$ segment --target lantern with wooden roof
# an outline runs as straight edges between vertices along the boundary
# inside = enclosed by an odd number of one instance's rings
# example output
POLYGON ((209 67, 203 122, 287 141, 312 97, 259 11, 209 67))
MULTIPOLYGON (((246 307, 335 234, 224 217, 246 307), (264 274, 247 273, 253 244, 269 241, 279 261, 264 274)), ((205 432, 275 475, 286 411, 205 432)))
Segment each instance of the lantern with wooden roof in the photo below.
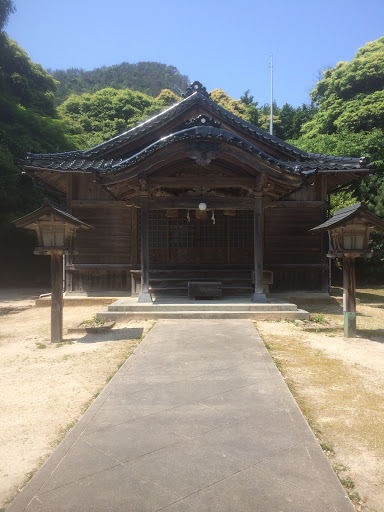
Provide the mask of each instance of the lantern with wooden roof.
POLYGON ((36 231, 38 244, 34 252, 39 255, 51 255, 51 342, 62 342, 63 281, 63 255, 72 254, 72 241, 78 228, 89 230, 94 228, 71 215, 69 211, 64 207, 45 199, 43 204, 40 208, 21 218, 13 222, 18 227, 35 230, 36 231))
POLYGON ((333 216, 325 222, 309 231, 320 232, 328 231, 329 237, 329 251, 327 255, 329 258, 343 257, 343 289, 344 333, 346 337, 356 337, 356 291, 355 268, 355 258, 358 257, 368 258, 372 256, 369 246, 369 237, 372 231, 377 230, 384 230, 384 221, 367 211, 364 203, 358 203, 335 211, 333 216))

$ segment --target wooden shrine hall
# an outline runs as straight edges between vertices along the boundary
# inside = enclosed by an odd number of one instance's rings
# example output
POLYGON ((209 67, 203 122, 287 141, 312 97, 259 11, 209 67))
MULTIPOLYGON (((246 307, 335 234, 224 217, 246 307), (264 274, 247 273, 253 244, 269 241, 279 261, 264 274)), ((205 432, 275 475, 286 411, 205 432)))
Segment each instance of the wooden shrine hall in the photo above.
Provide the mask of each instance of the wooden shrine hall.
POLYGON ((138 295, 140 301, 151 301, 151 295, 163 293, 187 295, 190 282, 220 282, 224 295, 247 294, 256 302, 265 300, 265 285, 273 292, 300 291, 328 292, 327 237, 323 234, 311 234, 309 230, 327 220, 329 193, 371 172, 365 158, 347 158, 307 153, 259 129, 216 104, 199 82, 193 82, 179 103, 108 141, 88 150, 54 154, 29 154, 19 163, 23 170, 34 179, 36 185, 60 195, 63 203, 72 215, 96 229, 77 234, 72 255, 65 258, 66 292, 71 293, 138 295))

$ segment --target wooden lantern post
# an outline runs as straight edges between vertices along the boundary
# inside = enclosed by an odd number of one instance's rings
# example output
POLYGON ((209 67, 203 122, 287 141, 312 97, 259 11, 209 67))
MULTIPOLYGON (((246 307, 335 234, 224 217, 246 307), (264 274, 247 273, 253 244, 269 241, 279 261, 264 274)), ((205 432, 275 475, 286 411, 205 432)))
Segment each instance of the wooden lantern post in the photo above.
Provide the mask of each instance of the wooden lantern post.
POLYGON ((317 232, 328 231, 329 237, 329 251, 327 255, 329 258, 343 257, 343 304, 344 326, 344 334, 346 338, 351 338, 356 337, 356 294, 355 261, 356 257, 370 258, 372 255, 369 248, 369 237, 371 232, 375 230, 384 230, 384 221, 368 212, 363 202, 354 204, 354 205, 341 209, 335 211, 333 216, 325 222, 310 231, 317 232))
POLYGON ((73 254, 72 247, 72 242, 78 228, 90 230, 94 228, 72 216, 67 209, 46 199, 41 208, 15 221, 16 226, 34 230, 37 235, 38 245, 33 253, 40 255, 51 255, 51 342, 62 342, 63 313, 63 259, 64 255, 73 254))

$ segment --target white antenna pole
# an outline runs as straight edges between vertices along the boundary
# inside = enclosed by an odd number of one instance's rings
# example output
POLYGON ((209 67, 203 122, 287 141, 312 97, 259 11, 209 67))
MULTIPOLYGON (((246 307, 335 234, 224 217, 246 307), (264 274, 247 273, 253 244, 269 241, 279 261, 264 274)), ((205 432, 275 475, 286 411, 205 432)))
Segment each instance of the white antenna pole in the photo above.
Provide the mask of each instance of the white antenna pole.
POLYGON ((271 72, 271 91, 270 110, 270 134, 273 135, 273 56, 271 52, 270 51, 270 44, 269 47, 269 65, 271 72))

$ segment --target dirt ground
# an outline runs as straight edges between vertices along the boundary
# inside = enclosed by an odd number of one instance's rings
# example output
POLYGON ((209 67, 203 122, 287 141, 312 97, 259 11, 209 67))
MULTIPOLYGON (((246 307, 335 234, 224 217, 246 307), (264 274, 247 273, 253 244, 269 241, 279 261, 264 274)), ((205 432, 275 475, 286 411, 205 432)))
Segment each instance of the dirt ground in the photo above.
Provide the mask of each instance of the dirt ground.
POLYGON ((340 290, 334 290, 334 297, 324 301, 294 301, 311 313, 311 322, 257 322, 256 326, 265 343, 312 428, 358 510, 377 512, 384 512, 384 288, 372 290, 359 290, 357 295, 361 300, 357 307, 357 338, 345 339, 343 333, 342 299, 340 290))
MULTIPOLYGON (((296 399, 346 488, 355 502, 356 509, 371 512, 384 512, 384 290, 359 290, 361 302, 358 306, 358 337, 350 340, 343 337, 343 322, 340 290, 335 290, 335 297, 320 301, 296 300, 299 306, 311 312, 311 321, 256 322, 257 327, 296 399)), ((0 512, 47 457, 134 349, 154 322, 148 321, 118 324, 107 335, 65 335, 63 344, 51 344, 49 340, 50 308, 33 308, 34 298, 41 290, 6 290, 0 293, 0 400, 0 512)), ((91 319, 99 308, 94 306, 64 307, 64 328, 72 327, 81 321, 91 319)))
MULTIPOLYGON (((50 344, 50 307, 35 308, 33 297, 38 296, 38 291, 25 290, 13 291, 3 290, 0 295, 0 448, 0 510, 6 506, 28 479, 49 455, 94 399, 117 369, 127 358, 154 322, 148 321, 116 324, 110 333, 102 335, 87 334, 65 335, 63 344, 50 344)), ((92 317, 101 307, 94 306, 64 307, 64 330, 92 317)))

